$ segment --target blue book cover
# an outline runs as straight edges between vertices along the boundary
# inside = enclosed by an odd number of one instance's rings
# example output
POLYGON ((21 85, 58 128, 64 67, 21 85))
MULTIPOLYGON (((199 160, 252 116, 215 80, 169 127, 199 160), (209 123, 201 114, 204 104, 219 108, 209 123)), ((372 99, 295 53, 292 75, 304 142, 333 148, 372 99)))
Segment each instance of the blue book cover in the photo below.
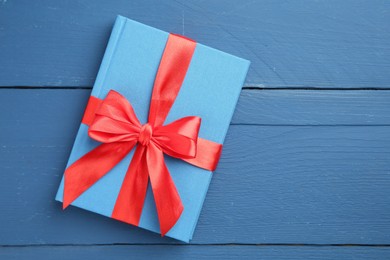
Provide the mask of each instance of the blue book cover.
MULTIPOLYGON (((167 124, 179 118, 191 115, 202 117, 199 137, 223 144, 250 62, 234 56, 197 43, 192 59, 182 86, 165 122, 167 124)), ((91 95, 100 99, 104 99, 110 89, 118 91, 128 99, 142 124, 146 123, 154 81, 169 33, 156 29, 118 15, 101 65, 91 95)), ((176 225, 165 235, 188 243, 192 237, 209 185, 213 172, 196 167, 181 160, 165 156, 165 161, 183 203, 184 210, 176 225)), ((123 180, 135 149, 101 179, 74 201, 71 205, 106 216, 110 217, 123 180)), ((67 167, 100 144, 88 136, 88 125, 81 124, 71 152, 67 167)), ((140 220, 139 227, 158 233, 160 232, 154 200, 149 186, 140 220)), ((64 184, 62 180, 56 196, 56 200, 62 202, 64 184)))

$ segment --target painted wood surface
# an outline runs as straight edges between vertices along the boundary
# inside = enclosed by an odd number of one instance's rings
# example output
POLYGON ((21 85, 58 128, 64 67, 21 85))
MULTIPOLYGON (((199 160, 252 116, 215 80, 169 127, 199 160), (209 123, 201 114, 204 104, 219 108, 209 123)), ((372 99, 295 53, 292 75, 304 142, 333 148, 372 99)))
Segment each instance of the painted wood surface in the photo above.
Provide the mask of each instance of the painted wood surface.
MULTIPOLYGON (((326 117, 317 116, 316 126, 289 126, 289 117, 275 125, 271 115, 276 108, 263 105, 264 118, 253 117, 249 109, 245 114, 239 108, 234 118, 250 118, 251 124, 241 124, 234 120, 229 130, 221 161, 214 175, 196 231, 193 242, 201 244, 220 243, 235 243, 258 244, 266 243, 297 244, 390 244, 390 198, 387 191, 390 186, 390 125, 385 121, 369 126, 343 125, 330 125, 326 117)), ((1 201, 3 214, 0 215, 3 231, 0 235, 0 243, 8 245, 45 244, 176 243, 170 239, 162 239, 157 235, 75 208, 62 212, 60 203, 54 201, 54 196, 61 178, 82 114, 90 90, 23 90, 5 89, 0 91, 0 103, 9 110, 2 109, 0 170, 4 173, 0 177, 2 194, 8 194, 1 201)), ((312 115, 328 112, 324 108, 332 99, 340 111, 340 119, 344 110, 355 111, 358 115, 361 107, 359 102, 347 102, 330 97, 312 107, 312 115)), ((244 90, 237 107, 244 106, 257 96, 259 100, 269 92, 284 96, 291 91, 262 91, 244 90)), ((297 119, 306 104, 298 101, 300 94, 293 98, 296 105, 284 104, 297 119)), ((387 113, 390 98, 372 110, 387 113)), ((356 91, 345 91, 345 95, 356 96, 356 91)), ((301 100, 309 99, 307 92, 301 100)), ((367 92, 375 96, 378 92, 367 92)))
POLYGON ((390 259, 390 99, 390 2, 382 0, 310 1, 150 1, 52 1, 0 0, 0 259, 132 258, 211 259, 390 259), (63 212, 54 197, 105 48, 114 19, 117 13, 164 30, 189 36, 204 44, 252 60, 252 65, 229 130, 220 164, 214 175, 199 221, 192 244, 184 245, 173 240, 73 207, 63 212))
POLYGON ((41 0, 37 1, 19 0, 1 0, 0 8, 0 86, 92 86, 115 18, 119 14, 169 32, 184 34, 202 43, 247 59, 252 62, 246 85, 270 88, 288 87, 365 88, 389 88, 390 62, 390 32, 388 28, 390 24, 390 2, 385 0, 312 1, 308 0, 290 1, 156 1, 147 0, 127 1, 63 1, 41 0))
POLYGON ((198 245, 186 246, 166 246, 158 245, 146 247, 139 245, 116 245, 112 246, 67 246, 55 247, 51 246, 37 247, 7 247, 0 251, 0 256, 9 259, 31 259, 31 256, 40 256, 40 259, 69 259, 69 256, 74 256, 75 259, 107 259, 107 256, 117 259, 174 259, 263 259, 281 259, 298 260, 302 259, 313 260, 328 260, 341 259, 346 260, 387 259, 390 253, 390 249, 386 247, 320 247, 316 246, 304 247, 280 246, 282 247, 270 246, 249 246, 241 245, 233 246, 229 245, 211 246, 198 245))

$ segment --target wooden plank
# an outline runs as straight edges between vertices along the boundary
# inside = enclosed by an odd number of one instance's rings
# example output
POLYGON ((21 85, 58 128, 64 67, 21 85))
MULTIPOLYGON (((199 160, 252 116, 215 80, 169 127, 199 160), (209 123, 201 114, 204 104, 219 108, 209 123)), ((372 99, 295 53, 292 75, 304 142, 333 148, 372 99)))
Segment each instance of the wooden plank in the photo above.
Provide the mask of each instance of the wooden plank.
POLYGON ((388 259, 390 256, 390 249, 387 247, 351 247, 345 246, 341 247, 327 246, 323 247, 307 246, 247 246, 243 245, 231 246, 167 246, 157 245, 153 246, 131 245, 112 245, 110 246, 65 246, 15 247, 6 247, 0 248, 0 257, 7 259, 31 259, 33 255, 43 259, 107 259, 111 258, 120 259, 173 259, 273 259, 292 259, 325 260, 342 259, 347 260, 351 259, 355 260, 364 259, 388 259))
MULTIPOLYGON (((193 241, 198 244, 221 243, 249 243, 371 244, 390 244, 390 198, 387 193, 390 182, 390 126, 320 126, 232 125, 228 133, 221 161, 211 184, 193 241)), ((60 204, 53 200, 69 154, 81 116, 79 103, 86 101, 88 90, 1 90, 0 95, 0 206, 2 210, 0 240, 0 245, 46 244, 177 243, 169 239, 162 239, 157 235, 75 208, 62 212, 60 204)), ((271 114, 274 108, 270 106, 270 111, 265 113, 271 114)))
POLYGON ((276 91, 268 90, 257 91, 243 90, 240 97, 232 122, 234 124, 280 125, 389 125, 390 121, 390 91, 339 91, 319 90, 313 91, 303 90, 280 90, 276 91))
POLYGON ((199 42, 250 60, 252 64, 246 83, 248 86, 271 87, 389 88, 390 52, 390 33, 388 29, 390 21, 390 13, 383 11, 390 8, 390 2, 381 0, 370 1, 338 0, 315 2, 309 0, 289 1, 211 1, 174 1, 154 2, 141 0, 135 1, 96 1, 92 4, 79 0, 70 2, 47 0, 32 3, 26 0, 12 1, 3 1, 0 4, 0 86, 92 86, 107 42, 111 27, 117 14, 123 15, 146 24, 171 32, 184 34, 195 39, 199 42))
MULTIPOLYGON (((193 243, 271 243, 390 244, 390 199, 388 195, 390 159, 390 127, 287 127, 231 126, 223 155, 210 187, 194 238, 193 243)), ((74 208, 62 212, 60 204, 53 200, 71 147, 69 134, 63 129, 50 126, 55 122, 48 122, 43 127, 48 129, 29 137, 21 135, 19 143, 13 136, 2 142, 0 176, 2 213, 0 217, 2 228, 0 244, 115 243, 171 243, 175 242, 103 217, 74 208)), ((10 131, 21 132, 14 128, 10 131)))
MULTIPOLYGON (((243 90, 240 97, 231 124, 276 125, 289 125, 294 126, 305 125, 390 125, 390 91, 346 91, 318 90, 314 91, 310 90, 243 90)), ((90 89, 60 89, 56 90, 50 89, 0 89, 0 101, 3 107, 13 107, 13 114, 6 113, 9 109, 0 111, 1 120, 12 123, 16 116, 22 114, 27 110, 32 111, 36 114, 43 113, 48 117, 56 117, 60 113, 67 117, 67 124, 71 124, 72 129, 77 129, 79 123, 91 91, 90 89), (18 106, 15 104, 23 104, 18 106)), ((49 120, 61 125, 61 122, 55 122, 56 118, 37 117, 31 119, 30 125, 34 122, 38 124, 44 124, 43 120, 49 120)))

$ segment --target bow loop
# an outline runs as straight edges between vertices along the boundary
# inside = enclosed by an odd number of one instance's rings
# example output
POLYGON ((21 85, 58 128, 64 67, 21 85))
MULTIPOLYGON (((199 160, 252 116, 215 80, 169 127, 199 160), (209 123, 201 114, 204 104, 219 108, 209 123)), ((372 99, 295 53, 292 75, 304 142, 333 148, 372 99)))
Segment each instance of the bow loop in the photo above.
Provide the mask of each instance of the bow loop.
POLYGON ((196 157, 198 135, 201 122, 201 118, 194 116, 190 116, 182 118, 164 126, 156 127, 155 131, 153 136, 156 143, 159 145, 163 152, 173 157, 184 159, 188 159, 196 157))
POLYGON ((96 112, 95 117, 88 131, 90 137, 100 142, 105 143, 129 141, 137 140, 140 131, 141 125, 131 105, 123 95, 111 89, 96 112))
POLYGON ((96 112, 96 115, 100 115, 103 116, 108 117, 114 120, 135 125, 139 127, 142 126, 138 119, 135 113, 133 108, 126 98, 118 92, 114 90, 110 90, 106 97, 99 108, 96 112))

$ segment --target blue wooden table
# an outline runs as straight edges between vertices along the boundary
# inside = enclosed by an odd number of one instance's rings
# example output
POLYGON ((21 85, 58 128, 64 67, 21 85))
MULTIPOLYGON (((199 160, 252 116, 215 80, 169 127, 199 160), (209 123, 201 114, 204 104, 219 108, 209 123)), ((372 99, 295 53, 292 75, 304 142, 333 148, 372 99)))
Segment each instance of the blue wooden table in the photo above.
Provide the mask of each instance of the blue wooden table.
POLYGON ((201 259, 206 258, 241 259, 390 259, 390 1, 316 1, 116 1, 30 1, 0 0, 0 259, 67 259, 72 258, 113 259, 201 259), (63 212, 54 198, 63 172, 115 18, 119 14, 166 31, 183 34, 202 43, 250 60, 252 64, 227 136, 221 161, 214 175, 192 242, 188 245, 73 207, 63 212))

